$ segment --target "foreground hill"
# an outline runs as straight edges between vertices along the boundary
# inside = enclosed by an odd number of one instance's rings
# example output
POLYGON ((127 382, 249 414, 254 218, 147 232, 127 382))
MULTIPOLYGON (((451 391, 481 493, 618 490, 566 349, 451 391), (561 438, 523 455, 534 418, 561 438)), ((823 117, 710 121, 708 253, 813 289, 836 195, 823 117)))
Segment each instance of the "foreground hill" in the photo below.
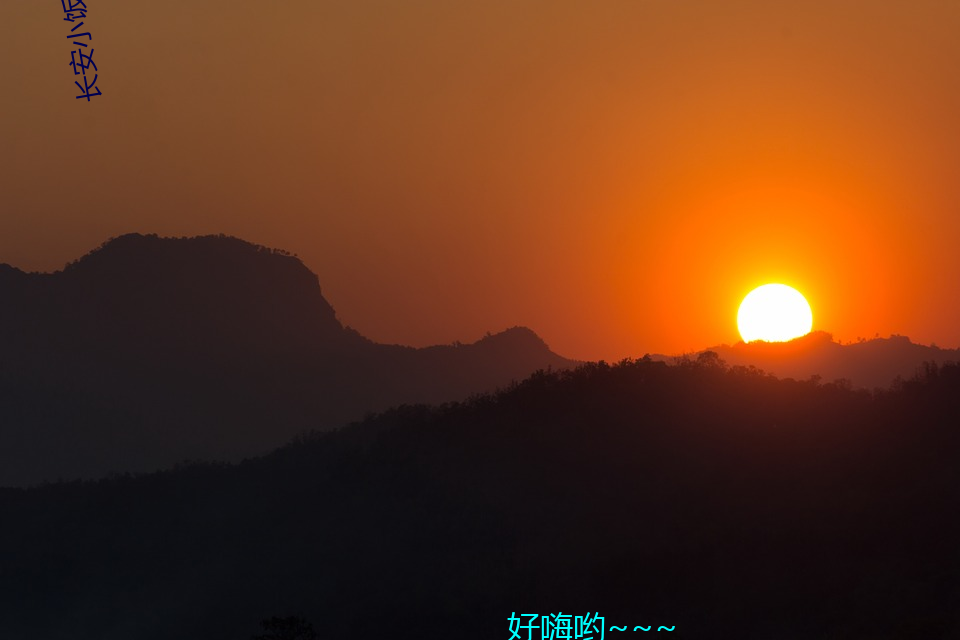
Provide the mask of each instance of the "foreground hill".
POLYGON ((726 368, 711 354, 673 367, 649 360, 535 375, 507 391, 440 408, 404 406, 340 430, 303 439, 268 456, 233 466, 194 466, 143 476, 0 492, 0 626, 4 640, 160 640, 249 640, 265 617, 299 615, 311 620, 322 638, 508 639, 511 612, 545 614, 598 612, 605 620, 607 638, 632 636, 634 626, 675 626, 659 637, 691 638, 880 640, 960 637, 960 551, 960 479, 955 461, 960 450, 960 366, 928 367, 922 377, 877 395, 839 385, 776 379, 745 368, 726 368))
POLYGON ((294 256, 224 236, 176 239, 132 234, 112 240, 60 271, 52 274, 28 274, 3 264, 0 270, 0 486, 125 471, 150 470, 189 458, 233 460, 271 450, 307 428, 329 428, 403 402, 442 402, 493 389, 545 367, 563 368, 573 363, 554 354, 532 331, 518 327, 471 344, 420 349, 373 343, 341 324, 321 291, 316 277, 294 256))

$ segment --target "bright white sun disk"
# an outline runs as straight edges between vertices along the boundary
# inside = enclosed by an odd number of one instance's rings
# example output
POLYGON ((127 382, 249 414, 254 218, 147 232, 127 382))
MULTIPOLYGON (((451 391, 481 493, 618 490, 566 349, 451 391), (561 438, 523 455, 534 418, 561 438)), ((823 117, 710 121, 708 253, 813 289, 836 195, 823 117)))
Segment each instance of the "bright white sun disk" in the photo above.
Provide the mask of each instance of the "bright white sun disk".
POLYGON ((759 340, 774 342, 786 341, 808 334, 812 328, 812 313, 809 305, 801 293, 791 287, 781 284, 767 284, 753 290, 744 299, 739 308, 737 319, 738 328, 744 342, 759 340))

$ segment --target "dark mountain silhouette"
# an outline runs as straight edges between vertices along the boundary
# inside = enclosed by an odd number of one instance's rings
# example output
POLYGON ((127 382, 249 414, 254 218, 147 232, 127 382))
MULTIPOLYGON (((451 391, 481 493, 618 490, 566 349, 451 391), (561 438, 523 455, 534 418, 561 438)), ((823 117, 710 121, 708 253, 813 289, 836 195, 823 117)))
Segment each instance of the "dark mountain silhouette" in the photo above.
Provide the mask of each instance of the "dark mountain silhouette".
MULTIPOLYGON (((836 343, 830 333, 818 331, 788 342, 755 342, 716 346, 706 350, 716 353, 729 365, 753 366, 779 377, 807 380, 814 375, 825 381, 843 380, 856 387, 871 389, 888 387, 898 379, 910 378, 926 363, 960 362, 960 349, 945 349, 912 343, 909 338, 897 335, 845 344, 836 343)), ((673 361, 671 357, 657 355, 656 360, 673 361)))
POLYGON ((531 330, 517 327, 472 343, 419 349, 373 343, 341 324, 322 295, 317 278, 294 256, 224 236, 173 239, 132 233, 110 241, 55 274, 28 273, 0 264, 0 486, 124 471, 150 470, 186 459, 234 460, 273 449, 305 429, 333 427, 403 402, 444 402, 499 387, 543 367, 567 367, 573 363, 554 354, 531 330))
POLYGON ((441 407, 403 406, 335 431, 305 437, 266 456, 236 465, 189 465, 159 473, 0 491, 0 635, 6 640, 248 640, 252 637, 397 638, 490 640, 510 637, 508 619, 513 614, 601 614, 608 639, 630 636, 637 624, 654 628, 642 637, 683 638, 898 640, 960 638, 960 510, 960 482, 956 462, 960 441, 960 365, 925 366, 922 375, 879 393, 836 384, 777 379, 746 367, 727 367, 712 353, 671 365, 649 360, 537 374, 504 391, 441 407))

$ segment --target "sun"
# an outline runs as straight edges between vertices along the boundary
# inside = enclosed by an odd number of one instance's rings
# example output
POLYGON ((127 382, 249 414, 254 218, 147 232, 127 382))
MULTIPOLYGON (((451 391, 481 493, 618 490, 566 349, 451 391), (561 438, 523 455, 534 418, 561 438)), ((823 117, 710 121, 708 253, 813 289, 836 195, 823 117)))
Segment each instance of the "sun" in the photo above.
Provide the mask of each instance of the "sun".
POLYGON ((804 296, 794 288, 781 284, 766 284, 755 289, 746 296, 740 305, 737 318, 738 329, 744 342, 759 340, 770 342, 783 342, 805 335, 812 330, 812 311, 804 296))

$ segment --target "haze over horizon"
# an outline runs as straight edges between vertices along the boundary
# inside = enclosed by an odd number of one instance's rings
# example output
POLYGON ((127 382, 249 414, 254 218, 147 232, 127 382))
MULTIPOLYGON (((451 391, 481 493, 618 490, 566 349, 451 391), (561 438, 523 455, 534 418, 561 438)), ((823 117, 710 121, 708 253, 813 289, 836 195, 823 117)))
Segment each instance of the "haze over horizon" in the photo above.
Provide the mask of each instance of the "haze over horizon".
POLYGON ((223 233, 296 253, 321 279, 325 293, 345 322, 376 341, 419 346, 474 339, 487 331, 521 324, 535 329, 556 351, 577 359, 616 359, 645 352, 682 353, 737 340, 735 309, 747 291, 764 282, 783 282, 799 289, 813 306, 814 326, 842 340, 900 333, 924 344, 960 346, 958 197, 960 87, 952 61, 960 59, 960 5, 931 1, 868 5, 850 0, 786 6, 751 0, 732 1, 486 2, 345 3, 169 2, 162 11, 112 0, 91 0, 86 25, 92 30, 103 95, 89 102, 76 99, 60 7, 50 3, 3 2, 0 19, 14 27, 4 42, 9 79, 0 107, 0 194, 0 260, 26 270, 55 270, 109 237, 133 231, 177 236, 223 233))

